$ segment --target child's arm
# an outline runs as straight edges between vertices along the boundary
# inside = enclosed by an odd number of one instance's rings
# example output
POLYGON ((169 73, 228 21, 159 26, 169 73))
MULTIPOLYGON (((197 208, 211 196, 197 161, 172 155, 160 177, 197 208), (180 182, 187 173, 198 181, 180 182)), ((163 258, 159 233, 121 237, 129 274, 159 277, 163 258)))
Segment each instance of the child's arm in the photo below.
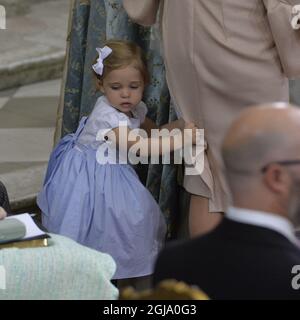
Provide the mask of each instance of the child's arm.
POLYGON ((185 121, 181 118, 175 121, 173 121, 167 124, 160 127, 160 129, 166 128, 167 129, 171 131, 171 130, 176 129, 176 128, 181 130, 183 131, 185 127, 185 121))
POLYGON ((140 128, 146 131, 148 136, 151 136, 151 130, 154 129, 159 129, 159 128, 154 121, 153 122, 150 118, 146 117, 144 122, 141 124, 140 128))
POLYGON ((152 137, 144 137, 140 136, 136 137, 131 130, 127 127, 119 127, 112 130, 107 134, 108 140, 115 141, 119 149, 126 152, 137 143, 139 144, 140 156, 143 157, 147 157, 151 155, 158 156, 164 153, 163 147, 167 145, 170 148, 166 148, 166 150, 171 152, 186 146, 191 145, 196 143, 196 137, 197 127, 192 123, 187 123, 183 129, 190 129, 185 137, 182 130, 178 130, 174 133, 170 132, 171 133, 164 136, 152 137), (188 136, 188 140, 183 138, 188 136))

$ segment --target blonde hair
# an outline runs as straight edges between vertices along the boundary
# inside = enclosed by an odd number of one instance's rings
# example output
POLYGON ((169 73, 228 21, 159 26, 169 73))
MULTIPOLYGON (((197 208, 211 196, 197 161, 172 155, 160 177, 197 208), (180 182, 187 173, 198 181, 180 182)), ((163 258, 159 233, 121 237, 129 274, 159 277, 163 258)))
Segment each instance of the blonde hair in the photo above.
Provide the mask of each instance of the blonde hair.
MULTIPOLYGON (((142 50, 139 46, 132 42, 127 41, 123 40, 109 40, 104 43, 104 46, 107 46, 112 49, 112 52, 103 62, 104 67, 102 76, 97 74, 93 71, 97 79, 101 82, 103 82, 103 80, 111 71, 125 67, 131 64, 134 64, 134 67, 140 71, 146 86, 149 82, 149 72, 148 74, 146 59, 142 50)), ((96 58, 94 63, 96 63, 96 58)))

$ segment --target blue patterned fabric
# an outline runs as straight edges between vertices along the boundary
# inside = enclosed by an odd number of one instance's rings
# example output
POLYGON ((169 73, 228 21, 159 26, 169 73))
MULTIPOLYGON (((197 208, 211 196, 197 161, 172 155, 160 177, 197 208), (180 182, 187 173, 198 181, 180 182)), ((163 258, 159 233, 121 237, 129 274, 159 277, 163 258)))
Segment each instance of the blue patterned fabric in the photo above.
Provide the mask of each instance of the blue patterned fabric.
MULTIPOLYGON (((131 22, 123 8, 121 0, 97 0, 85 1, 76 0, 73 12, 72 27, 69 37, 70 45, 68 70, 66 80, 62 135, 75 132, 80 119, 84 116, 89 115, 100 93, 96 91, 91 66, 96 56, 95 48, 102 46, 106 39, 125 39, 137 42, 146 52, 151 78, 151 82, 145 93, 144 100, 148 107, 148 116, 161 125, 176 119, 176 113, 170 105, 170 100, 165 78, 165 70, 162 58, 158 50, 152 48, 151 42, 155 40, 150 37, 150 29, 141 27, 131 22)), ((166 216, 168 221, 176 217, 178 208, 179 188, 177 181, 177 175, 178 167, 173 165, 149 165, 149 167, 143 165, 136 168, 141 180, 145 184, 159 204, 162 211, 166 216)))

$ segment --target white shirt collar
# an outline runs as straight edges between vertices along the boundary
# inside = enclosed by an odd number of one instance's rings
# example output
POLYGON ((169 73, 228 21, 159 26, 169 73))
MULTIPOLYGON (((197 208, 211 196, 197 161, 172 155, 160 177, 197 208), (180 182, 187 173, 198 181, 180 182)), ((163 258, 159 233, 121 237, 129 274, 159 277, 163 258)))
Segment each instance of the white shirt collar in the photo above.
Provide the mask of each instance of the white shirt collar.
POLYGON ((294 233, 294 229, 293 225, 289 221, 289 220, 285 218, 272 213, 241 208, 235 207, 229 207, 226 214, 226 217, 234 221, 247 224, 263 227, 273 230, 279 233, 285 237, 290 241, 299 247, 300 247, 300 241, 296 237, 294 233))

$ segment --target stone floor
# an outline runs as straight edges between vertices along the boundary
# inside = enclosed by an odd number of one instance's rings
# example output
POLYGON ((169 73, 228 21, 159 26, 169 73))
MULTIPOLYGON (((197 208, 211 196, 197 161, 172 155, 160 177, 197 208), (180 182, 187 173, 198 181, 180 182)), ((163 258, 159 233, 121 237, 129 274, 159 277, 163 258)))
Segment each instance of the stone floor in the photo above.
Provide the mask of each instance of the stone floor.
POLYGON ((67 30, 71 0, 0 0, 1 4, 5 7, 7 15, 5 30, 0 29, 0 180, 4 182, 7 188, 14 213, 22 209, 21 208, 34 206, 36 195, 41 186, 45 172, 49 155, 53 145, 53 137, 59 98, 62 74, 66 48, 67 30))
POLYGON ((12 204, 13 209, 23 206, 30 206, 41 186, 45 172, 48 159, 53 146, 53 137, 55 126, 60 90, 61 80, 58 79, 25 86, 0 92, 0 180, 6 185, 12 204))
POLYGON ((70 8, 70 0, 53 0, 51 1, 44 1, 34 2, 28 6, 27 10, 23 14, 10 16, 9 11, 10 7, 7 6, 6 30, 0 30, 0 89, 8 88, 43 80, 53 79, 61 76, 65 55, 67 32, 67 27, 70 8))

